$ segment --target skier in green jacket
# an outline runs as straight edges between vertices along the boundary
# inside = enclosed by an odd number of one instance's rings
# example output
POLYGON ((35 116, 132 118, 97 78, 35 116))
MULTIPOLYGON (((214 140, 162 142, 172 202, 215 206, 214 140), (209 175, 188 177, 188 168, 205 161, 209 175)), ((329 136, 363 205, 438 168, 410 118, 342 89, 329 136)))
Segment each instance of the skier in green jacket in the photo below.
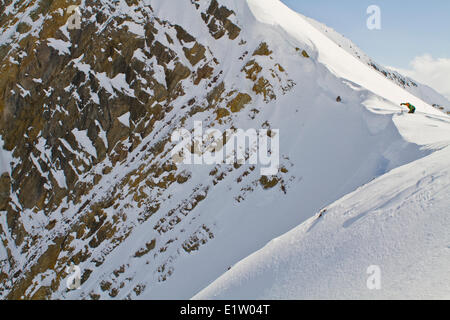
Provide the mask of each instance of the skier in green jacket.
POLYGON ((416 109, 415 106, 409 103, 401 103, 401 106, 406 106, 408 107, 410 111, 408 112, 411 114, 415 113, 416 109))

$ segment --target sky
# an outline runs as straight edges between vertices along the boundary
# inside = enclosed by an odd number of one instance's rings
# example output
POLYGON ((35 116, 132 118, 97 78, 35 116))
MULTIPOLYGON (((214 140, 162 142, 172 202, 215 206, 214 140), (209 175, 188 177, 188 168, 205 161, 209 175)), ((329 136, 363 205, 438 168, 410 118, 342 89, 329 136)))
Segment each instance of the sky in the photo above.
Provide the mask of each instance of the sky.
POLYGON ((366 53, 376 61, 384 65, 395 68, 421 82, 431 86, 450 99, 450 0, 433 0, 429 1, 419 0, 339 0, 280 0, 291 8, 305 15, 328 25, 354 42, 366 53), (367 25, 368 17, 367 8, 372 5, 376 5, 380 8, 381 16, 381 30, 368 30, 367 25))

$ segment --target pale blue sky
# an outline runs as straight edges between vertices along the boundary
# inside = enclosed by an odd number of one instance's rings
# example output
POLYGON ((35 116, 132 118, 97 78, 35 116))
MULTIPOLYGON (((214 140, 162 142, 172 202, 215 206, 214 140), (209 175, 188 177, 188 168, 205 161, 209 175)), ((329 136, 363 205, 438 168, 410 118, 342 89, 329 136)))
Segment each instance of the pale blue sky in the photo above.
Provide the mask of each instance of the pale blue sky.
POLYGON ((362 50, 377 61, 385 65, 401 68, 407 68, 409 64, 415 57, 430 54, 435 58, 450 58, 450 0, 371 0, 281 0, 289 7, 303 14, 326 24, 356 43, 362 50), (378 5, 381 9, 382 29, 371 31, 366 26, 367 16, 366 11, 369 5, 378 5))

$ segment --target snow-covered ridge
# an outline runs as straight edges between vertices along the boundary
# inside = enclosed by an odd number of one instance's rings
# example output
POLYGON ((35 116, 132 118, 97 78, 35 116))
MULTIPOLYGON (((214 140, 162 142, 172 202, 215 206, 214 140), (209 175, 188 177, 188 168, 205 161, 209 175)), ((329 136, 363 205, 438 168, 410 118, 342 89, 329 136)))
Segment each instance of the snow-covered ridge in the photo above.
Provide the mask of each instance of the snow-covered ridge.
MULTIPOLYGON (((44 110, 42 118, 53 125, 51 132, 29 130, 17 147, 30 145, 13 164, 16 182, 31 176, 39 183, 44 178, 49 201, 55 199, 52 188, 68 194, 54 206, 26 208, 24 192, 12 188, 8 211, 18 210, 16 225, 24 225, 24 242, 14 241, 17 231, 10 228, 7 211, 0 211, 1 238, 8 251, 0 250, 0 276, 16 280, 0 282, 0 296, 38 297, 95 299, 190 298, 221 276, 228 268, 314 216, 323 208, 372 180, 404 165, 409 164, 449 145, 450 128, 449 118, 406 91, 330 39, 305 18, 276 1, 209 0, 189 1, 144 0, 137 3, 102 0, 100 4, 81 1, 80 11, 88 16, 83 33, 70 33, 64 26, 41 41, 38 50, 57 71, 53 74, 35 74, 30 77, 21 70, 22 81, 12 82, 11 101, 20 101, 29 111, 44 110), (172 166, 170 134, 181 126, 191 130, 195 120, 223 131, 229 127, 280 129, 280 172, 269 181, 262 179, 258 169, 250 166, 172 166), (86 272, 81 289, 68 292, 64 276, 68 261, 74 261, 86 272), (403 114, 399 103, 406 100, 416 104, 419 111, 414 115, 403 114), (19 162, 27 163, 26 175, 17 175, 19 162), (35 96, 45 100, 44 106, 30 103, 35 96), (84 47, 79 50, 75 44, 80 34, 84 47), (41 256, 54 264, 49 266, 38 261, 41 256), (27 273, 37 264, 39 271, 27 273), (59 103, 61 97, 71 103, 59 103)), ((29 52, 29 60, 34 61, 34 52, 29 52)))
POLYGON ((420 98, 427 103, 436 107, 443 107, 446 111, 450 110, 450 101, 445 97, 432 88, 408 77, 401 74, 393 68, 382 66, 372 59, 366 54, 353 42, 331 28, 315 20, 308 17, 303 17, 306 19, 314 26, 341 47, 345 49, 349 53, 363 62, 372 67, 414 95, 420 98))

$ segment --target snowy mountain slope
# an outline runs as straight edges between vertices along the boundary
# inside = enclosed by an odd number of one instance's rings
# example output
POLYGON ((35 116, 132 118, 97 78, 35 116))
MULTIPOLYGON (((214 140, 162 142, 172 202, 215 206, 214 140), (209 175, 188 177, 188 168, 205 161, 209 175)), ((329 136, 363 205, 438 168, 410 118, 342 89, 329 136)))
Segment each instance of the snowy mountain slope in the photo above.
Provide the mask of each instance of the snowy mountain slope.
MULTIPOLYGON (((423 84, 417 83, 416 82, 417 86, 411 86, 406 89, 418 97, 419 97, 430 104, 434 107, 442 111, 448 115, 450 112, 450 102, 447 97, 442 95, 432 88, 423 84)), ((399 75, 403 72, 391 67, 387 67, 386 69, 399 75)), ((409 78, 402 75, 403 78, 409 79, 409 78)))
MULTIPOLYGON (((287 195, 283 200, 283 206, 276 202, 272 204, 273 198, 267 199, 267 195, 262 196, 266 199, 246 199, 250 203, 243 208, 233 208, 233 214, 224 202, 223 215, 227 214, 223 222, 217 222, 217 226, 220 231, 216 235, 216 239, 226 235, 225 244, 217 240, 206 245, 202 252, 196 254, 192 257, 184 258, 185 262, 176 265, 174 269, 185 269, 192 270, 188 279, 183 275, 173 274, 173 285, 156 289, 157 296, 163 293, 163 297, 172 297, 175 290, 183 297, 187 297, 191 287, 195 286, 200 287, 201 279, 206 279, 210 273, 211 280, 217 276, 216 270, 224 269, 227 261, 230 265, 246 252, 252 250, 250 244, 254 242, 253 249, 261 243, 258 238, 248 236, 249 222, 251 226, 251 230, 263 239, 273 237, 278 224, 286 224, 278 216, 272 217, 271 212, 277 211, 282 215, 282 219, 288 221, 289 215, 302 216, 302 212, 287 212, 289 207, 296 207, 301 202, 300 208, 309 214, 326 203, 327 201, 319 198, 325 194, 325 188, 332 194, 336 187, 332 185, 327 186, 325 181, 338 181, 345 178, 332 178, 328 175, 324 178, 324 170, 328 173, 337 170, 329 163, 329 159, 336 159, 338 152, 329 153, 325 150, 334 144, 342 147, 342 141, 349 139, 356 145, 354 136, 362 135, 354 132, 344 137, 341 133, 346 130, 341 127, 329 134, 324 133, 328 138, 322 139, 308 135, 308 132, 317 131, 311 128, 326 128, 330 126, 336 126, 336 119, 342 119, 334 113, 330 114, 329 123, 326 119, 330 110, 318 111, 318 123, 314 122, 308 114, 302 113, 300 117, 307 117, 311 129, 305 130, 300 134, 292 134, 303 136, 305 141, 321 141, 320 144, 307 148, 305 143, 293 143, 289 141, 288 145, 294 145, 300 154, 295 157, 305 165, 305 171, 318 173, 305 182, 305 188, 294 188, 291 193, 292 198, 287 195), (317 158, 320 153, 325 160, 321 163, 312 164, 317 158), (231 217, 235 216, 246 216, 236 221, 231 217), (336 140, 323 141, 334 136, 336 140), (225 222, 229 228, 221 227, 225 222), (214 262, 210 261, 211 256, 215 257, 214 262), (319 182, 314 188, 314 180, 319 182), (222 253, 217 257, 217 252, 222 253), (311 159, 307 158, 310 153, 311 159), (328 165, 329 170, 325 169, 328 165), (265 208, 264 210, 258 208, 265 208)), ((349 159, 354 159, 358 157, 348 149, 344 150, 338 150, 349 159)), ((284 124, 282 128, 296 127, 297 118, 293 115, 293 125, 284 124)), ((379 122, 375 119, 371 119, 375 122, 369 127, 376 129, 383 121, 379 122)), ((347 129, 352 120, 342 122, 347 129)), ((448 131, 438 132, 438 136, 444 136, 448 131)), ((151 298, 156 297, 151 293, 143 297, 151 298)), ((366 158, 363 163, 369 166, 370 161, 366 158)), ((283 121, 291 116, 285 113, 283 121)), ((289 65, 289 70, 296 70, 294 66, 289 65)), ((335 160, 341 165, 345 160, 335 160)), ((311 92, 315 89, 311 88, 305 91, 311 92)), ((344 175, 348 177, 349 172, 345 171, 344 175)), ((397 110, 391 104, 391 110, 397 110)), ((362 139, 367 143, 366 136, 362 139)), ((204 210, 210 210, 208 205, 204 210)), ((348 113, 345 117, 350 120, 348 113)), ((280 43, 274 47, 280 47, 280 43)), ((383 103, 381 100, 376 103, 383 103)), ((307 104, 316 103, 308 102, 307 104)), ((287 105, 293 102, 288 102, 287 105)))
MULTIPOLYGON (((259 275, 259 267, 263 268, 272 258, 267 258, 258 265, 252 261, 247 269, 241 268, 241 265, 246 263, 247 259, 238 264, 238 268, 233 267, 232 271, 227 273, 213 284, 197 296, 197 298, 242 298, 246 299, 265 298, 289 298, 334 297, 329 287, 325 287, 321 296, 317 295, 310 295, 311 291, 306 291, 301 294, 295 295, 295 285, 299 283, 294 281, 292 288, 287 285, 278 291, 279 295, 270 293, 266 295, 260 294, 261 290, 266 289, 270 290, 270 275, 268 278, 255 276, 255 282, 250 281, 246 282, 246 277, 251 278, 253 274, 259 275), (282 295, 283 290, 287 290, 282 295)), ((395 116, 394 119, 400 131, 407 140, 416 142, 422 144, 430 144, 437 143, 436 148, 442 140, 442 146, 447 146, 449 134, 448 120, 442 125, 438 124, 435 119, 431 120, 429 115, 418 115, 414 118, 406 118, 402 116, 395 116), (427 129, 427 134, 417 128, 425 126, 436 127, 435 133, 427 129), (430 119, 434 124, 427 123, 430 119)), ((282 268, 283 263, 275 265, 269 265, 269 269, 273 266, 273 277, 282 276, 287 269, 282 268)), ((317 264, 322 262, 319 257, 315 260, 310 261, 308 258, 301 257, 304 261, 305 265, 315 270, 317 264)), ((297 256, 297 252, 290 249, 289 245, 283 243, 280 247, 285 248, 286 255, 291 253, 293 261, 297 256)), ((383 102, 376 99, 364 103, 368 106, 375 106, 383 102)), ((356 291, 352 291, 350 287, 346 297, 358 298, 356 291)), ((444 168, 448 167, 447 158, 443 155, 440 159, 444 168)), ((277 257, 277 251, 269 251, 265 257, 266 258, 272 255, 277 257)), ((446 266, 445 262, 449 262, 444 257, 443 264, 441 260, 441 266, 446 266)), ((380 109, 375 111, 384 113, 390 111, 380 109)), ((286 282, 292 281, 297 275, 291 277, 286 282)), ((441 268, 437 274, 441 274, 445 269, 441 268)), ((448 203, 444 202, 441 207, 445 208, 448 203)), ((311 281, 311 287, 318 284, 311 281)), ((320 238, 324 234, 328 234, 325 232, 317 236, 320 238)), ((279 283, 275 280, 274 284, 275 286, 279 283)), ((297 261, 293 262, 294 269, 297 261)), ((307 274, 306 279, 312 274, 307 274)), ((374 123, 373 127, 379 126, 374 123)), ((325 278, 324 283, 329 280, 325 278)), ((388 298, 389 294, 383 296, 388 298)), ((318 247, 313 247, 319 251, 318 246, 318 247)), ((411 295, 412 298, 417 292, 411 295)), ((387 245, 386 250, 390 250, 387 245)), ((420 281, 424 277, 419 277, 420 281)), ((341 283, 345 283, 346 278, 341 283)), ((306 248, 310 243, 305 245, 306 248)), ((331 289, 340 287, 336 286, 331 289)), ((438 240, 442 240, 438 236, 438 240)), ((352 270, 350 265, 349 270, 352 270)), ((220 249, 215 250, 220 251, 220 249)))
POLYGON ((20 10, 38 18, 29 33, 18 34, 10 31, 16 27, 13 13, 1 36, 16 45, 7 48, 1 67, 17 77, 0 79, 1 131, 5 157, 11 167, 2 178, 0 236, 5 250, 0 251, 0 296, 10 298, 74 298, 93 299, 190 298, 216 279, 231 266, 311 217, 322 208, 368 182, 398 167, 412 162, 448 145, 449 118, 394 83, 341 48, 305 20, 276 1, 140 1, 138 5, 125 1, 80 1, 83 31, 68 31, 56 4, 38 9, 46 13, 32 14, 37 4, 32 2, 20 10), (260 166, 244 165, 191 166, 174 164, 169 153, 175 145, 169 141, 172 131, 183 126, 192 131, 194 120, 202 120, 205 128, 280 129, 280 170, 274 177, 261 178, 260 166), (69 291, 66 287, 67 267, 71 263, 78 264, 83 273, 81 290, 69 291), (417 115, 402 114, 399 103, 408 99, 418 107, 417 115))
POLYGON ((419 109, 432 114, 440 114, 423 101, 408 92, 399 91, 397 85, 392 82, 386 81, 385 76, 368 71, 370 67, 358 59, 341 47, 337 48, 335 42, 317 29, 306 20, 279 1, 275 0, 265 0, 257 1, 249 1, 250 6, 255 14, 261 22, 277 26, 278 25, 286 31, 290 36, 306 43, 309 43, 318 50, 318 61, 324 64, 339 77, 349 80, 397 104, 407 100, 414 104, 419 106, 419 109))
POLYGON ((330 205, 321 212, 286 234, 273 240, 262 249, 242 261, 196 296, 195 299, 450 299, 450 214, 450 172, 449 167, 450 151, 448 147, 425 158, 392 171, 330 205), (368 268, 375 265, 380 268, 381 290, 369 290, 367 286, 368 268))
POLYGON ((406 76, 402 75, 399 71, 394 68, 382 66, 368 56, 353 42, 326 25, 307 17, 301 16, 304 18, 316 28, 332 40, 338 45, 352 55, 381 73, 385 76, 404 88, 411 93, 429 104, 439 108, 443 107, 444 112, 450 111, 450 101, 445 97, 429 86, 422 84, 406 76))

